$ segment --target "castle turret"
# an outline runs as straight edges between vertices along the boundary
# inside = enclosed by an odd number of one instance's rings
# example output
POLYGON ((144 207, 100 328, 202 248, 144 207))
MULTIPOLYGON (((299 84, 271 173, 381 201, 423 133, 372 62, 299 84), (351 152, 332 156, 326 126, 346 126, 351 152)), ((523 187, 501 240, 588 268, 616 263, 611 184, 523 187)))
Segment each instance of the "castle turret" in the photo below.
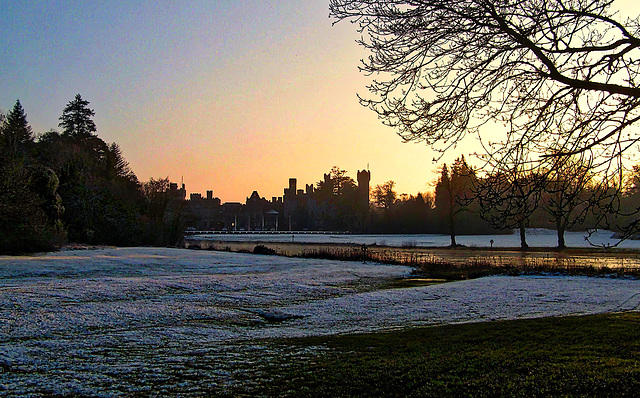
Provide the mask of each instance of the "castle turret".
POLYGON ((287 222, 288 228, 290 230, 292 230, 295 222, 292 218, 294 214, 297 207, 297 193, 298 195, 297 186, 297 178, 289 178, 289 188, 284 189, 284 216, 287 222))
POLYGON ((295 178, 290 178, 289 181, 289 188, 285 188, 284 192, 285 200, 286 201, 287 196, 295 196, 297 193, 297 179, 295 178))
POLYGON ((363 170, 357 172, 358 189, 358 198, 359 204, 363 209, 368 209, 369 203, 370 179, 371 175, 369 170, 363 170))

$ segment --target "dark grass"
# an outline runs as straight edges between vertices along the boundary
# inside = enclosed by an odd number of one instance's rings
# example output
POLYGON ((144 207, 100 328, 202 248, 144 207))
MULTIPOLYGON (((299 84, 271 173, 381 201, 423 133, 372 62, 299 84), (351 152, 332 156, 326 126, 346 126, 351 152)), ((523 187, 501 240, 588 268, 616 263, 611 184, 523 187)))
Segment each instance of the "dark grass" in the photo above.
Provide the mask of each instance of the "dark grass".
MULTIPOLYGON (((362 246, 342 245, 329 245, 325 247, 303 248, 296 254, 285 253, 263 244, 247 247, 243 246, 235 247, 229 244, 223 246, 210 244, 205 247, 197 243, 188 243, 184 247, 197 250, 203 249, 234 252, 347 261, 370 262, 414 267, 414 277, 441 279, 448 281, 471 279, 494 275, 520 275, 545 274, 640 278, 640 266, 607 266, 606 259, 601 263, 592 261, 584 265, 575 255, 597 258, 603 253, 578 250, 571 251, 567 257, 560 256, 520 258, 497 256, 481 256, 482 250, 473 251, 479 255, 469 255, 466 259, 456 255, 456 249, 450 249, 454 259, 449 259, 427 252, 386 248, 362 249, 362 246)), ((544 253, 558 253, 557 249, 545 249, 544 253)), ((626 252, 620 252, 623 256, 626 252)))
POLYGON ((501 258, 471 258, 461 262, 448 261, 439 257, 429 254, 400 250, 362 250, 358 247, 328 247, 319 249, 303 250, 300 257, 350 261, 375 262, 389 264, 412 266, 415 270, 415 275, 427 278, 444 279, 449 281, 471 279, 494 275, 560 274, 569 275, 631 277, 636 278, 640 277, 640 268, 632 267, 584 266, 570 259, 555 258, 552 262, 545 259, 530 259, 525 263, 518 264, 506 262, 501 258))
POLYGON ((640 397, 640 313, 624 313, 467 324, 421 328, 396 332, 287 340, 286 344, 306 346, 324 346, 330 349, 314 361, 292 362, 271 368, 268 376, 252 390, 233 389, 226 392, 234 396, 377 397, 539 397, 553 396, 576 397, 640 397))

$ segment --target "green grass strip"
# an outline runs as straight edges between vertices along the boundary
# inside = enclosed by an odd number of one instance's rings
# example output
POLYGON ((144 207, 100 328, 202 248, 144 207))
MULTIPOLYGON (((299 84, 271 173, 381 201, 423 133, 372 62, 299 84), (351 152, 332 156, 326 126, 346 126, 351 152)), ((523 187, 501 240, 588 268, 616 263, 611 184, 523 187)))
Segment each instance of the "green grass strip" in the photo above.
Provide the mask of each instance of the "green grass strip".
POLYGON ((250 395, 261 396, 354 397, 501 397, 532 397, 555 396, 578 397, 610 397, 640 396, 640 313, 623 313, 453 325, 420 328, 394 332, 287 340, 286 344, 306 346, 324 346, 330 349, 315 360, 282 364, 272 368, 270 381, 262 385, 250 395))

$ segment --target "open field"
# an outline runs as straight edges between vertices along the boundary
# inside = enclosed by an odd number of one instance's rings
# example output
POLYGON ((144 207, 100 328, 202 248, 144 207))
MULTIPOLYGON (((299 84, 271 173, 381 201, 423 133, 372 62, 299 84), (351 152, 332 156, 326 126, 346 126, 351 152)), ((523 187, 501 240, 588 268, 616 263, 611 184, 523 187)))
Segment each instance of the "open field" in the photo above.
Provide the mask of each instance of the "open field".
POLYGON ((410 276, 413 270, 406 266, 175 249, 149 248, 108 248, 93 250, 66 251, 25 257, 0 256, 0 396, 34 396, 67 395, 115 396, 179 394, 183 396, 257 391, 274 379, 273 370, 312 363, 333 353, 336 347, 324 342, 299 344, 286 339, 385 332, 428 326, 555 316, 640 311, 640 284, 635 279, 568 276, 497 276, 449 283, 406 285, 400 289, 395 281, 410 276))

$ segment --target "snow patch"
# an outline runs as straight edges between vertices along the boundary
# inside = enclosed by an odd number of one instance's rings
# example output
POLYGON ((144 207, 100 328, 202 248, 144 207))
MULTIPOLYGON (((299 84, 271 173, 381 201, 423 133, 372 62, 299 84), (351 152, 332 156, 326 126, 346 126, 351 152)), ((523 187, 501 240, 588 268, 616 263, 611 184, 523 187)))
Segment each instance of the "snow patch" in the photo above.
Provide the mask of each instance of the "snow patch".
POLYGON ((366 332, 413 326, 619 311, 640 310, 640 281, 624 279, 548 276, 493 277, 436 285, 399 289, 379 289, 380 282, 408 276, 412 269, 400 266, 203 251, 153 248, 107 248, 97 250, 51 253, 28 257, 0 256, 0 386, 13 395, 83 394, 105 396, 124 396, 139 392, 161 395, 175 391, 201 396, 213 386, 225 386, 242 378, 242 372, 252 372, 286 355, 313 356, 314 346, 293 352, 260 339, 366 332))

